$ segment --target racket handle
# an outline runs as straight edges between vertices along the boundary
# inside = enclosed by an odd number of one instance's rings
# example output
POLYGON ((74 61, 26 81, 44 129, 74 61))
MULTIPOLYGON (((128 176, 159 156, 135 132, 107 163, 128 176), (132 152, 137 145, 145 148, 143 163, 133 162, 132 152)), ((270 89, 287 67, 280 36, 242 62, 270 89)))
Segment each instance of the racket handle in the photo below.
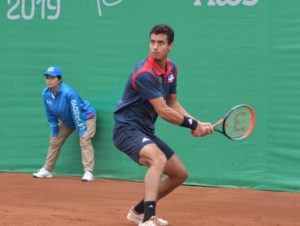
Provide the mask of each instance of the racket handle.
POLYGON ((224 118, 222 118, 215 123, 213 125, 214 128, 219 125, 223 123, 224 122, 224 118))

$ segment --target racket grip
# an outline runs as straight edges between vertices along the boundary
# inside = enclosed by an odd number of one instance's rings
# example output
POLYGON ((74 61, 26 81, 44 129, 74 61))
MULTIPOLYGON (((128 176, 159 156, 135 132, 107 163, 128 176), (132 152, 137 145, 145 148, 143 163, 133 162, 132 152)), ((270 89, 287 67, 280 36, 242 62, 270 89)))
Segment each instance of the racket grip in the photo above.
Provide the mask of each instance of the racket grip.
POLYGON ((223 123, 224 122, 224 118, 222 118, 215 123, 213 125, 214 128, 219 125, 223 123))

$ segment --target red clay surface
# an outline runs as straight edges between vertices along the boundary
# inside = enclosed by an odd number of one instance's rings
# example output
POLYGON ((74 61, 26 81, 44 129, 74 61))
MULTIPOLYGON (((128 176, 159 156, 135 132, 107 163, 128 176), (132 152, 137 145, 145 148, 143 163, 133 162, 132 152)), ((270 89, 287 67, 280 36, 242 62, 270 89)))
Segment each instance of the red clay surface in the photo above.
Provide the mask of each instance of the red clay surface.
MULTIPOLYGON (((80 226, 129 226, 134 224, 128 223, 125 217, 129 208, 143 196, 143 183, 98 179, 91 183, 81 182, 79 177, 57 177, 50 179, 35 179, 30 174, 0 173, 0 226, 7 226, 80 226)), ((158 215, 168 220, 172 226, 290 226, 300 226, 300 193, 270 192, 250 190, 216 188, 181 186, 166 198, 160 201, 157 209, 158 215)))

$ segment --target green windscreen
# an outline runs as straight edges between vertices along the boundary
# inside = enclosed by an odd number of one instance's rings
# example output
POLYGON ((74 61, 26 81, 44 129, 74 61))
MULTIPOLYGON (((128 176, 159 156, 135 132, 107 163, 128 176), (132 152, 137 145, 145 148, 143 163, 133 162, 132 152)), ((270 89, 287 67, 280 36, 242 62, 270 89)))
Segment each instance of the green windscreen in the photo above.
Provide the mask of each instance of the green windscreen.
MULTIPOLYGON (((113 118, 113 111, 123 92, 124 87, 130 73, 136 64, 149 53, 149 31, 155 24, 164 23, 171 25, 175 31, 174 47, 169 55, 178 65, 178 99, 188 112, 201 121, 215 123, 232 107, 238 104, 248 104, 254 108, 256 113, 256 123, 254 131, 249 138, 241 141, 232 141, 218 133, 202 138, 194 138, 188 129, 171 124, 159 119, 156 125, 156 135, 173 148, 189 172, 189 177, 185 184, 290 191, 300 191, 300 90, 300 44, 300 1, 284 0, 171 0, 0 0, 0 171, 33 173, 44 165, 49 141, 49 126, 46 119, 41 94, 46 85, 42 75, 47 67, 58 64, 63 70, 63 80, 94 106, 97 111, 97 132, 93 140, 95 151, 95 173, 96 177, 136 180, 143 180, 145 168, 138 165, 115 147, 112 142, 113 118)), ((74 132, 64 145, 54 170, 54 175, 69 175, 79 176, 83 174, 78 134, 74 132)))

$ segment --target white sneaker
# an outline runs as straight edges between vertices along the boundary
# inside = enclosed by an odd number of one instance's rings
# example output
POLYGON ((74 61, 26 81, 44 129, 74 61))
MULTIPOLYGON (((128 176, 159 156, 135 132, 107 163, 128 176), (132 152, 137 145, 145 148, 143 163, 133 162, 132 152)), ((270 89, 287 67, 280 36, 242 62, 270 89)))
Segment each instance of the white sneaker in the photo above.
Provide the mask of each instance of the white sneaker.
POLYGON ((93 173, 89 171, 85 171, 85 172, 82 178, 80 179, 83 181, 90 182, 94 180, 94 178, 93 173))
POLYGON ((40 169, 37 173, 33 173, 33 177, 38 178, 52 178, 53 176, 53 174, 47 170, 44 168, 44 167, 40 169))
POLYGON ((139 214, 135 212, 133 208, 131 208, 128 213, 127 216, 127 220, 132 222, 136 224, 137 224, 141 223, 139 222, 143 220, 144 214, 139 214))
MULTIPOLYGON (((139 214, 135 212, 133 208, 131 208, 128 213, 127 216, 127 220, 131 222, 139 225, 141 224, 144 217, 144 214, 139 214)), ((157 225, 162 226, 166 226, 168 225, 168 221, 165 220, 157 217, 155 217, 155 218, 158 223, 157 225)), ((144 223, 146 223, 145 221, 144 223)))
POLYGON ((142 222, 142 221, 137 225, 140 226, 164 226, 168 225, 168 222, 165 220, 159 218, 155 216, 152 216, 148 221, 142 222))

